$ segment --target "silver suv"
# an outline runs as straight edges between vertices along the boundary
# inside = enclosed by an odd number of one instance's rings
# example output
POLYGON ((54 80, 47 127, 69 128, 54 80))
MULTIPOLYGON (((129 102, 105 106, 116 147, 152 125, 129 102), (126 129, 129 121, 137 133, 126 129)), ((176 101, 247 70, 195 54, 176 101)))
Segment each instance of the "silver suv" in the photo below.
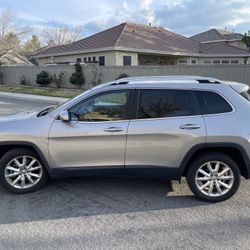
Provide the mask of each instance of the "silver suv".
POLYGON ((215 202, 226 200, 235 194, 240 184, 241 177, 250 178, 250 104, 247 92, 248 86, 240 83, 226 82, 216 79, 197 76, 170 76, 166 77, 146 77, 126 78, 100 85, 57 107, 48 107, 38 112, 29 112, 22 114, 5 116, 0 118, 0 180, 3 187, 14 193, 27 193, 39 189, 46 181, 48 177, 83 176, 97 175, 108 176, 117 176, 179 179, 185 176, 192 192, 199 198, 206 201, 215 202))

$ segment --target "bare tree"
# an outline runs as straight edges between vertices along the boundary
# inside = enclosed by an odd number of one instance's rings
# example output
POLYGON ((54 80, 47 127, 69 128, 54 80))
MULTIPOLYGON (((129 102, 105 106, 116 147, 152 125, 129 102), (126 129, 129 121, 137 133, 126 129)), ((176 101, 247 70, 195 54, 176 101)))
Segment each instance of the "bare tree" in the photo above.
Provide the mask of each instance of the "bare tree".
POLYGON ((72 27, 68 25, 64 24, 56 23, 54 23, 50 26, 48 26, 44 27, 43 32, 43 37, 45 42, 49 45, 55 46, 56 45, 61 45, 70 43, 80 39, 83 28, 82 26, 72 27))
POLYGON ((23 26, 19 23, 15 13, 11 10, 8 9, 1 12, 0 13, 0 55, 2 55, 6 53, 19 53, 20 49, 20 40, 22 36, 28 34, 31 30, 32 29, 23 26))
POLYGON ((7 34, 12 33, 16 34, 18 36, 24 35, 28 34, 31 30, 31 28, 22 26, 18 20, 16 15, 12 10, 8 9, 1 11, 0 14, 0 37, 5 37, 7 34))

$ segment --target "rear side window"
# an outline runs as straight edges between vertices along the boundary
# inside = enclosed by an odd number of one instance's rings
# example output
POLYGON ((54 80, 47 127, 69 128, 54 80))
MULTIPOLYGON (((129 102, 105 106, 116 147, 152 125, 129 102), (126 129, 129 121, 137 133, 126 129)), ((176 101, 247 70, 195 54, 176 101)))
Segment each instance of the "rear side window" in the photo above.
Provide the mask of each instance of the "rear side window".
POLYGON ((184 116, 188 116, 193 114, 192 106, 191 101, 191 95, 189 91, 181 90, 164 90, 140 90, 139 96, 138 111, 138 119, 154 118, 169 117, 184 116))
POLYGON ((229 104, 223 97, 218 94, 214 92, 204 91, 195 91, 197 97, 199 102, 200 108, 202 112, 202 114, 217 114, 230 112, 232 111, 232 107, 229 104))

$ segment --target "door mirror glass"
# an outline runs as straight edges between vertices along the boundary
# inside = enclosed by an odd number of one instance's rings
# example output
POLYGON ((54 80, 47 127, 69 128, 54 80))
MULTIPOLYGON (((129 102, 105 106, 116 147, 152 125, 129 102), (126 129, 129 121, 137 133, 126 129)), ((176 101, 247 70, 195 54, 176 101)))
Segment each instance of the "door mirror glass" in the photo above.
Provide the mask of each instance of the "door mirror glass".
POLYGON ((70 115, 68 111, 66 110, 64 111, 62 111, 59 116, 59 120, 66 122, 68 122, 72 119, 70 119, 70 115))

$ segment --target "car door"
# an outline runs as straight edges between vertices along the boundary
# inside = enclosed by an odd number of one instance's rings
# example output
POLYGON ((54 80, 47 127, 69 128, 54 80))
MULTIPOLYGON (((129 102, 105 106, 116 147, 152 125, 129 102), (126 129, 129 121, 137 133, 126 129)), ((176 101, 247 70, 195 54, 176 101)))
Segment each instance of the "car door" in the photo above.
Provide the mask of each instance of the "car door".
POLYGON ((194 146, 201 143, 205 143, 206 137, 206 133, 204 120, 197 107, 193 92, 188 90, 160 89, 140 89, 138 95, 138 112, 137 119, 131 120, 128 129, 127 147, 126 152, 125 167, 127 173, 137 173, 141 174, 146 173, 145 168, 153 170, 147 172, 154 176, 154 170, 160 174, 159 168, 176 172, 182 160, 189 150, 194 146))
POLYGON ((129 122, 127 110, 130 100, 130 90, 113 90, 94 95, 80 102, 68 109, 71 118, 70 122, 65 122, 58 119, 52 125, 49 137, 49 149, 50 157, 54 167, 59 168, 124 168, 124 163, 126 139, 126 135, 129 122))

